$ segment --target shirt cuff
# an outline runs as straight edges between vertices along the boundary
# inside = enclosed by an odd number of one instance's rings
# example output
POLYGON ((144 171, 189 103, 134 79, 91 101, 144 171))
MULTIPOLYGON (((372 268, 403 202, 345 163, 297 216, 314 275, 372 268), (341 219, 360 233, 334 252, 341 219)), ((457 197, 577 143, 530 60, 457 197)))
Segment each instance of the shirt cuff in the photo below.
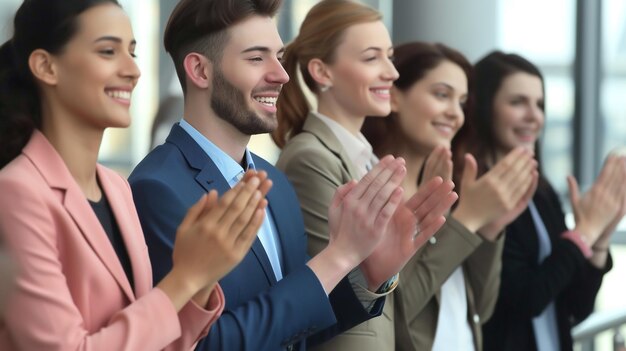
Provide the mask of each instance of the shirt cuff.
POLYGON ((399 274, 395 275, 386 282, 375 292, 373 292, 367 289, 367 282, 363 273, 358 266, 348 274, 348 278, 355 294, 363 306, 366 311, 371 311, 375 304, 376 300, 389 294, 394 291, 398 284, 399 280, 399 274))

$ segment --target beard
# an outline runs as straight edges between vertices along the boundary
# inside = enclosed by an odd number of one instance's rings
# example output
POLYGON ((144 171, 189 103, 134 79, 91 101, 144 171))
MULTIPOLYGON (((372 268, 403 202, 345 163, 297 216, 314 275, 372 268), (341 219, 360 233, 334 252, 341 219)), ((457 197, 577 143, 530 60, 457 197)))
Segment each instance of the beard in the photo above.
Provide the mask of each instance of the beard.
MULTIPOLYGON (((248 107, 247 101, 242 92, 230 83, 219 68, 214 70, 212 82, 213 90, 210 103, 211 107, 218 117, 229 123, 242 133, 246 135, 252 135, 272 132, 277 126, 276 114, 269 114, 264 118, 248 107)), ((280 88, 263 88, 264 91, 270 90, 275 91, 280 88)), ((253 94, 257 92, 253 90, 253 94)))

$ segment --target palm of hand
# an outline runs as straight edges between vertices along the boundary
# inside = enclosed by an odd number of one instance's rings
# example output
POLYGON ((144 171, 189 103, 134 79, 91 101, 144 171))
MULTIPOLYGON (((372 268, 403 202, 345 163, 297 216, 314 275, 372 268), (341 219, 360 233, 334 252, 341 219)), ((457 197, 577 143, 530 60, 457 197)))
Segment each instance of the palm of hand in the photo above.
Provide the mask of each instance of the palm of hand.
POLYGON ((395 212, 385 231, 384 238, 371 254, 361 264, 361 266, 368 277, 368 281, 373 282, 383 282, 390 278, 391 272, 398 272, 408 261, 429 237, 423 240, 424 235, 415 236, 418 230, 418 225, 417 220, 413 212, 406 205, 401 205, 395 212), (421 244, 418 245, 414 240, 422 240, 421 244))

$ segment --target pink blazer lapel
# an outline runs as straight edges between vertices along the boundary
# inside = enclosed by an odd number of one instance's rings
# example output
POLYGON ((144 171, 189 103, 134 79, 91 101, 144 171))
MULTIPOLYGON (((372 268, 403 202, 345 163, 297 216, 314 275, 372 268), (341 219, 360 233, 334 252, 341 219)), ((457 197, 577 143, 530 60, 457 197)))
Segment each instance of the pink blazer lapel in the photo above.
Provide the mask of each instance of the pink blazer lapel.
MULTIPOLYGON (((61 190, 64 195, 62 201, 65 208, 76 224, 85 239, 118 283, 131 302, 135 300, 131 287, 115 251, 108 237, 83 193, 67 168, 63 160, 43 134, 36 130, 27 146, 23 149, 23 153, 28 157, 39 170, 50 186, 52 188, 61 190)), ((114 213, 118 219, 118 213, 114 213)), ((129 255, 133 254, 129 249, 129 255)))
POLYGON ((152 282, 151 269, 142 230, 131 194, 131 190, 118 174, 114 174, 109 170, 98 164, 98 174, 102 188, 106 195, 115 217, 124 241, 131 262, 135 287, 135 296, 142 296, 152 289, 152 282))

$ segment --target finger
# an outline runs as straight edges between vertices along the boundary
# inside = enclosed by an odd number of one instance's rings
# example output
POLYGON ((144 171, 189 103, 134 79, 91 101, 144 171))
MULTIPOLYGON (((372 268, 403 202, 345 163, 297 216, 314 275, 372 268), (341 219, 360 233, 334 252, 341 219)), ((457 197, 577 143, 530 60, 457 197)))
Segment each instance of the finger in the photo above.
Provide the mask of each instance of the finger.
POLYGON ((346 195, 355 188, 357 184, 357 180, 351 180, 351 181, 338 187, 333 196, 331 203, 331 208, 334 208, 340 206, 340 205, 343 201, 346 195))
POLYGON ((224 203, 226 208, 218 223, 226 228, 230 228, 237 219, 251 206, 255 208, 262 197, 258 188, 260 185, 260 180, 256 177, 254 177, 244 184, 244 186, 229 203, 224 203))
POLYGON ((263 197, 267 196, 273 185, 273 183, 270 179, 266 179, 262 181, 259 187, 259 191, 260 190, 263 197))
POLYGON ((525 169, 518 171, 519 175, 514 183, 509 184, 510 187, 512 187, 510 194, 510 198, 513 204, 517 204, 520 199, 526 194, 529 188, 532 184, 534 180, 534 172, 537 172, 534 168, 533 163, 529 163, 525 169))
POLYGON ((395 167, 389 167, 382 171, 370 184, 370 185, 359 201, 363 205, 367 206, 373 213, 378 213, 388 201, 394 190, 399 186, 400 186, 406 174, 406 168, 399 163, 395 163, 395 167))
POLYGON ((252 217, 245 227, 241 232, 234 244, 235 246, 239 247, 240 250, 244 250, 244 252, 247 252, 254 241, 264 220, 266 212, 264 208, 260 209, 256 209, 254 212, 252 217))
POLYGON ((508 168, 505 172, 501 174, 500 178, 504 186, 509 187, 513 187, 515 183, 519 182, 520 178, 528 176, 530 173, 530 171, 534 166, 535 161, 531 153, 527 149, 523 149, 521 154, 515 156, 518 156, 511 161, 508 168))
POLYGON ((616 196, 621 193, 621 190, 625 180, 624 176, 623 167, 623 163, 620 156, 613 156, 614 160, 614 168, 611 179, 609 183, 609 190, 611 195, 616 196))
POLYGON ((404 204, 413 212, 415 212, 427 198, 435 192, 444 182, 441 177, 434 177, 424 185, 419 188, 418 191, 404 204))
POLYGON ((438 189, 425 199, 419 207, 415 209, 414 213, 419 222, 422 223, 428 216, 431 212, 437 216, 446 212, 458 197, 456 193, 452 191, 453 187, 453 183, 450 181, 446 181, 439 186, 438 189))
POLYGON ((228 228, 228 231, 231 235, 231 237, 235 238, 240 235, 241 231, 245 228, 251 219, 253 215, 258 208, 259 204, 262 200, 262 195, 260 191, 256 190, 252 195, 244 206, 243 211, 237 216, 233 216, 232 222, 230 218, 226 221, 227 216, 224 217, 225 219, 222 224, 228 228))
MULTIPOLYGON (((232 188, 222 195, 214 209, 208 213, 208 219, 219 223, 225 215, 231 212, 230 207, 240 194, 240 193, 244 192, 243 197, 249 197, 259 187, 259 177, 253 176, 247 181, 240 181, 232 188)), ((230 216, 237 215, 244 209, 242 207, 238 212, 229 214, 230 216)))
MULTIPOLYGON (((259 173, 261 172, 258 172, 254 169, 248 169, 240 180, 241 183, 241 181, 245 182, 255 176, 259 176, 259 173)), ((262 172, 266 174, 264 171, 262 172)))
MULTIPOLYGON (((204 209, 208 198, 207 194, 203 194, 201 198, 191 207, 190 207, 178 228, 179 233, 184 233, 191 228, 198 219, 202 213, 204 209)), ((215 195, 217 194, 215 190, 213 190, 208 194, 211 195, 211 194, 215 195)))
POLYGON ((403 189, 400 187, 396 187, 390 195, 387 202, 384 205, 379 212, 376 213, 374 221, 374 227, 376 232, 383 232, 388 224, 400 203, 403 197, 403 189))
POLYGON ((418 220, 420 230, 420 235, 423 235, 422 240, 427 240, 439 230, 445 221, 445 217, 444 215, 452 205, 458 198, 458 195, 454 192, 450 192, 428 211, 416 213, 418 220))
POLYGON ((522 149, 523 153, 514 155, 518 156, 516 160, 512 161, 508 170, 497 180, 500 184, 505 199, 511 206, 515 206, 521 198, 526 192, 528 187, 532 182, 532 175, 537 166, 537 162, 532 155, 534 154, 526 149, 522 149))
POLYGON ((578 184, 576 180, 573 176, 569 175, 567 177, 567 182, 568 184, 570 201, 573 209, 578 204, 579 200, 579 191, 578 184))
POLYGON ((499 179, 504 178, 508 175, 518 162, 523 162, 524 158, 528 158, 530 152, 526 149, 520 146, 510 151, 504 158, 497 162, 495 166, 492 169, 493 173, 492 174, 499 179))
POLYGON ((398 191, 404 192, 401 185, 403 179, 406 174, 406 168, 402 166, 394 172, 387 182, 383 186, 379 191, 375 193, 375 188, 370 189, 363 198, 363 204, 366 205, 369 213, 377 214, 381 212, 384 212, 390 202, 392 202, 392 197, 397 195, 398 191), (370 194, 374 196, 370 201, 369 197, 370 194))
POLYGON ((606 159, 604 164, 599 175, 594 184, 598 184, 598 185, 607 183, 611 177, 612 172, 614 167, 614 161, 613 163, 614 158, 613 155, 609 155, 606 159))
POLYGON ((358 181, 357 186, 350 192, 350 196, 356 199, 362 198, 367 191, 369 191, 373 183, 375 187, 382 187, 380 175, 389 177, 396 168, 400 166, 400 161, 389 155, 386 156, 358 181))
POLYGON ((477 162, 475 158, 471 154, 467 153, 464 158, 465 159, 463 172, 461 180, 461 190, 465 187, 471 187, 476 180, 478 169, 477 162))
POLYGON ((420 207, 415 214, 417 219, 420 224, 420 227, 427 227, 432 221, 440 216, 445 215, 452 205, 458 198, 457 192, 450 192, 444 195, 436 197, 434 201, 430 202, 425 202, 424 206, 420 207))

